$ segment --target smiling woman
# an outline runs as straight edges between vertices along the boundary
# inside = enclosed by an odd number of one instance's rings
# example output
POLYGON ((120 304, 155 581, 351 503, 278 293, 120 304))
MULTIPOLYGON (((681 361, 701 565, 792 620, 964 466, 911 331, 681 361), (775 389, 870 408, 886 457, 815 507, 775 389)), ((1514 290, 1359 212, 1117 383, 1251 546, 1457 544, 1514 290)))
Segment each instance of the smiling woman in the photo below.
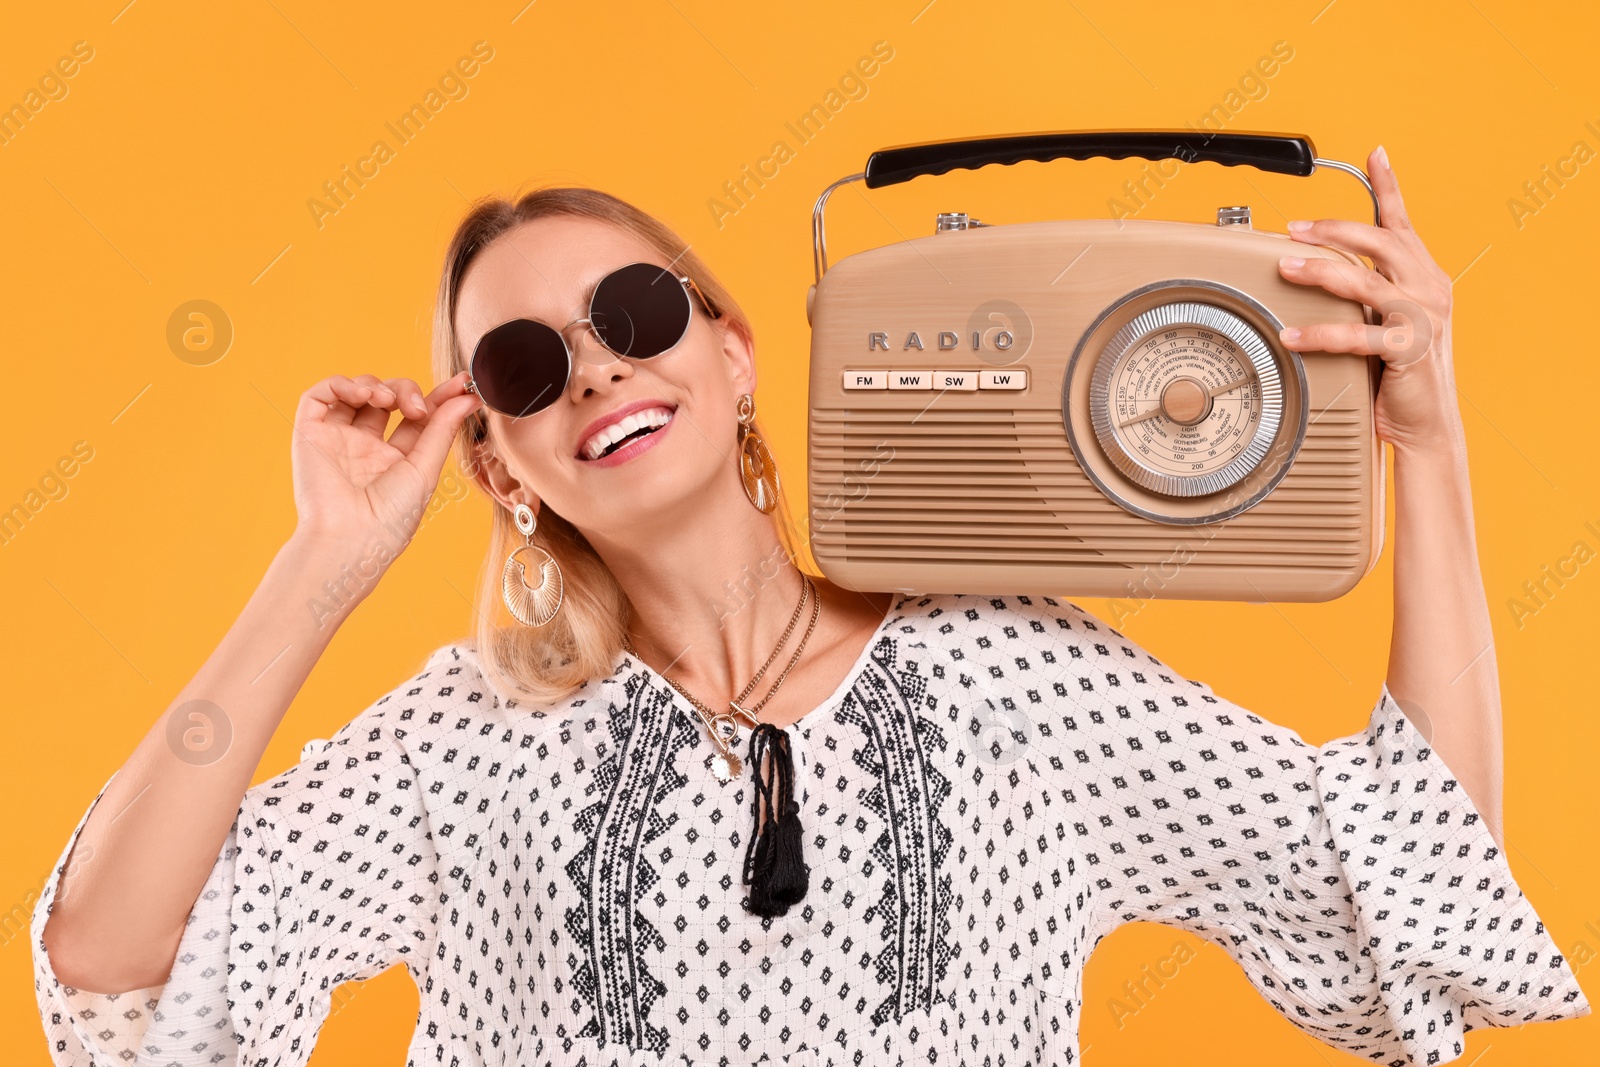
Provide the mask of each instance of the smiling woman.
MULTIPOLYGON (((410 1063, 890 1067, 988 1062, 1034 1067, 1075 1062, 1085 966, 1096 945, 1126 922, 1153 921, 1199 934, 1227 951, 1278 1015, 1324 1043, 1386 1063, 1442 1063, 1462 1056, 1468 1030, 1583 1016, 1591 1007, 1507 863, 1489 788, 1478 720, 1429 700, 1429 737, 1382 683, 1359 730, 1320 745, 1232 703, 1072 603, 1047 596, 859 593, 804 572, 754 416, 755 335, 734 298, 668 227, 602 191, 560 188, 474 204, 447 249, 436 306, 433 391, 404 378, 325 378, 303 396, 293 441, 299 526, 238 621, 166 718, 202 699, 230 733, 216 757, 179 752, 158 723, 80 819, 33 914, 35 984, 54 1063, 305 1064, 341 985, 405 964, 420 992, 410 1063), (415 527, 454 443, 494 514, 473 637, 448 643, 284 773, 246 788, 276 725, 337 626, 377 582, 362 583, 318 626, 303 600, 346 561, 415 527), (730 582, 759 577, 730 612, 730 582)), ((1401 542, 1415 597, 1450 598, 1450 576, 1427 572, 1471 515, 1402 505, 1401 542)), ((1389 398, 1393 429, 1423 429, 1437 399, 1410 377, 1389 398)), ((1414 444, 1396 496, 1450 482, 1414 444)), ((1418 692, 1417 640, 1399 629, 1397 690, 1418 692)), ((1436 648, 1421 666, 1455 670, 1436 648)), ((1429 640, 1452 623, 1427 618, 1429 640)))
MULTIPOLYGON (((560 699, 588 679, 610 670, 622 648, 628 600, 589 536, 602 536, 587 521, 588 537, 573 522, 626 498, 632 515, 647 514, 673 496, 696 493, 726 476, 737 437, 731 420, 707 410, 719 402, 732 414, 736 397, 727 372, 736 361, 753 391, 754 330, 737 301, 682 239, 658 220, 603 192, 582 188, 548 188, 518 199, 480 202, 465 217, 446 252, 435 313, 434 375, 443 382, 467 370, 486 337, 514 326, 576 325, 580 315, 594 311, 606 271, 594 262, 650 263, 659 268, 652 291, 683 292, 663 276, 669 269, 687 279, 684 288, 701 296, 685 323, 682 347, 644 361, 620 357, 599 341, 609 328, 633 340, 644 331, 617 296, 592 329, 562 331, 560 348, 541 352, 528 340, 506 359, 567 361, 550 407, 519 418, 482 408, 464 422, 458 443, 482 489, 511 502, 516 478, 532 506, 543 504, 532 542, 553 557, 565 578, 566 603, 547 627, 506 629, 494 617, 500 593, 498 561, 524 542, 509 507, 497 508, 480 587, 474 639, 484 655, 486 673, 503 691, 537 702, 560 699), (651 421, 666 428, 597 458, 585 454, 599 441, 615 445, 621 422, 654 411, 651 421), (628 472, 625 465, 673 437, 680 448, 663 454, 651 469, 628 472), (683 371, 707 376, 706 387, 692 397, 674 380, 683 371), (608 472, 604 488, 579 481, 589 470, 608 472), (566 280, 574 293, 564 304, 553 291, 555 278, 566 280), (687 421, 691 433, 676 433, 678 420, 687 421), (600 400, 614 390, 622 403, 600 400)), ((786 505, 778 508, 775 541, 794 560, 800 540, 786 505)))

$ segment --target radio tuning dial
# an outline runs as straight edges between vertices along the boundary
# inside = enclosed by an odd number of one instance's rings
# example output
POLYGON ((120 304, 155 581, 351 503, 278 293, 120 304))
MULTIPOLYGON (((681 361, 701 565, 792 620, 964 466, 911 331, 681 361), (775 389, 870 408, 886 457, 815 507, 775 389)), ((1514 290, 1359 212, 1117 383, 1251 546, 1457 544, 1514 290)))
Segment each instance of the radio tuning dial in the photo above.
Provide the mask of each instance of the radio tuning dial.
POLYGON ((1134 317, 1112 336, 1098 358, 1089 389, 1089 402, 1095 434, 1107 459, 1133 483, 1166 496, 1191 497, 1217 493, 1243 480, 1261 464, 1284 416, 1283 384, 1273 349, 1256 329, 1234 313, 1202 302, 1182 301, 1156 306, 1134 317))

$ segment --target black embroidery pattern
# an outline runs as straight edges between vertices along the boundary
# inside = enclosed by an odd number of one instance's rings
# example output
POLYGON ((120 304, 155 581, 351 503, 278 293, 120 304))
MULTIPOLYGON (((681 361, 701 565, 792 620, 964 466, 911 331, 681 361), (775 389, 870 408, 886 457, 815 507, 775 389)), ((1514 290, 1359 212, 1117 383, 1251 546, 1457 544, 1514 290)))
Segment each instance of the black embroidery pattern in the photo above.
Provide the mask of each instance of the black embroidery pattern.
POLYGON ((614 753, 594 768, 596 800, 573 815, 573 825, 584 845, 564 867, 571 881, 571 905, 565 909, 565 926, 583 956, 572 982, 594 1011, 594 1018, 576 1035, 659 1053, 666 1050, 672 1035, 661 1019, 652 1020, 653 1007, 667 986, 651 969, 648 961, 666 946, 663 938, 637 904, 655 891, 661 875, 649 857, 659 849, 657 842, 684 817, 675 794, 690 783, 678 766, 677 751, 696 746, 695 726, 661 689, 649 687, 637 673, 623 682, 623 705, 611 707, 607 721, 616 732, 614 753))
MULTIPOLYGON (((882 832, 873 843, 870 857, 893 876, 885 879, 877 910, 882 947, 874 960, 874 977, 888 994, 870 1016, 875 1025, 917 1010, 927 1012, 957 948, 951 941, 952 876, 947 865, 953 834, 940 820, 940 807, 952 791, 949 782, 925 752, 930 747, 941 753, 948 747, 940 727, 922 712, 927 681, 909 664, 899 666, 897 641, 886 636, 875 644, 868 668, 861 672, 834 716, 837 722, 857 726, 864 740, 851 758, 873 784, 860 801, 881 820, 882 832)), ((870 909, 862 917, 865 922, 874 918, 870 909)))

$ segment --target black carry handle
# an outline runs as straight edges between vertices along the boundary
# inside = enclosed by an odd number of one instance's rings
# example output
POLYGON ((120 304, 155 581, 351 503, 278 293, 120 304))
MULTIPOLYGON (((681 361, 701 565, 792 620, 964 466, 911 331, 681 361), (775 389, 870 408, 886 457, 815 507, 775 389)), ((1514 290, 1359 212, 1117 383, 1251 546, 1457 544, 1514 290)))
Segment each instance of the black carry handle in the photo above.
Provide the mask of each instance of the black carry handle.
POLYGON ((1346 172, 1362 183, 1373 205, 1373 225, 1381 225, 1381 213, 1377 195, 1364 171, 1349 163, 1318 157, 1309 136, 1281 133, 1213 132, 1192 129, 1068 131, 1045 132, 909 144, 873 151, 863 171, 835 181, 820 194, 813 208, 813 246, 816 280, 819 284, 827 267, 824 213, 826 202, 836 188, 857 180, 874 189, 908 181, 921 175, 941 175, 953 169, 977 169, 993 164, 1009 165, 1024 161, 1045 162, 1061 158, 1077 159, 1138 157, 1150 160, 1175 158, 1187 163, 1212 162, 1230 166, 1249 166, 1265 171, 1300 177, 1312 176, 1320 167, 1346 172))
POLYGON ((1123 159, 1133 157, 1155 160, 1174 158, 1187 162, 1213 162, 1230 166, 1251 166, 1264 171, 1306 177, 1315 172, 1317 156, 1311 140, 1307 136, 1277 133, 1215 132, 1170 129, 1152 130, 1061 131, 930 142, 881 149, 871 154, 864 170, 864 185, 874 189, 904 182, 922 175, 939 175, 954 169, 976 169, 993 164, 1009 165, 1024 161, 1045 162, 1062 158, 1085 160, 1096 158, 1123 159))

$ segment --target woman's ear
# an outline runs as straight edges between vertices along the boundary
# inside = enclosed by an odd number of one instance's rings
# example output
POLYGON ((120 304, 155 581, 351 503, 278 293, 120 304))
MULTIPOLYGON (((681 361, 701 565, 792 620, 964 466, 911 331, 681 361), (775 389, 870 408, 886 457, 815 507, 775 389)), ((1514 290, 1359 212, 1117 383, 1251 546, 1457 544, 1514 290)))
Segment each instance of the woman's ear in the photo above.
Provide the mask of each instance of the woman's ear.
POLYGON ((491 437, 472 443, 470 454, 466 464, 466 470, 481 490, 509 511, 518 502, 527 504, 537 512, 540 506, 539 498, 530 492, 508 468, 494 450, 491 437))
POLYGON ((717 323, 721 330, 723 341, 723 353, 729 368, 731 382, 735 395, 756 392, 756 371, 753 338, 738 324, 725 317, 717 323))

